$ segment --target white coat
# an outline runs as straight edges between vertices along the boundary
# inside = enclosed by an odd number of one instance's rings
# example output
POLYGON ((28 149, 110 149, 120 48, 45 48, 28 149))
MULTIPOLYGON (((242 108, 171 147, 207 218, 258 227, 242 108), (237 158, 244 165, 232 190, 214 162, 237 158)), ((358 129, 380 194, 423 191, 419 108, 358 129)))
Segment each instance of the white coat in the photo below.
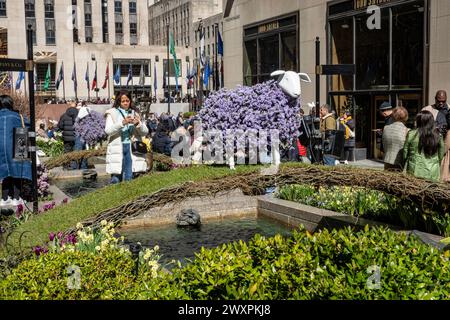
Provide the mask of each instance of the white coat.
MULTIPOLYGON (((123 119, 118 113, 116 108, 110 108, 105 113, 106 120, 105 131, 108 136, 108 141, 106 157, 106 172, 110 174, 122 174, 123 146, 121 138, 121 133, 123 126, 123 119)), ((147 170, 146 156, 136 156, 131 153, 132 163, 132 172, 146 172, 147 170)), ((148 129, 142 120, 139 125, 133 130, 131 140, 135 138, 139 138, 148 134, 148 129)))

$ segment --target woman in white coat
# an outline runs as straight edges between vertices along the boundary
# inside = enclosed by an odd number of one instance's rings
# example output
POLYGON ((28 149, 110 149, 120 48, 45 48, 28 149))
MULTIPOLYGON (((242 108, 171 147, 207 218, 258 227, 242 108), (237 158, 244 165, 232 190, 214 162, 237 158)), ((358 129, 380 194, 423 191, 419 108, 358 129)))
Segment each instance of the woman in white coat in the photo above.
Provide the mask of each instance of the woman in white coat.
POLYGON ((132 100, 131 95, 127 92, 121 92, 117 97, 112 108, 105 112, 106 122, 105 131, 108 136, 108 141, 106 159, 106 172, 112 175, 111 183, 117 183, 123 181, 130 181, 133 177, 133 173, 143 172, 147 172, 147 164, 145 156, 139 156, 132 154, 131 147, 132 141, 148 134, 148 129, 132 105, 132 100))

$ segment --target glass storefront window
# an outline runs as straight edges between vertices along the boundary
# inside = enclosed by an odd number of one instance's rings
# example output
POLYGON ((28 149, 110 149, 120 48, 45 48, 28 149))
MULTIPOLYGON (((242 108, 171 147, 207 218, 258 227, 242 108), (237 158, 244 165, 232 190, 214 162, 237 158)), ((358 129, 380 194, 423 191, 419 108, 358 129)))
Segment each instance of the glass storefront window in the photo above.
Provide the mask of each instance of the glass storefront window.
MULTIPOLYGON (((353 64, 353 18, 346 18, 330 22, 331 40, 331 64, 353 64)), ((333 75, 331 78, 331 90, 336 91, 353 90, 353 75, 333 75)))
POLYGON ((257 44, 256 40, 245 41, 244 60, 244 85, 249 86, 253 85, 253 84, 257 83, 257 44))
POLYGON ((290 31, 281 34, 281 45, 282 49, 281 54, 281 70, 297 70, 297 57, 298 53, 297 50, 296 31, 290 31))
POLYGON ((389 86, 389 9, 385 8, 381 10, 381 28, 370 30, 367 25, 367 14, 356 17, 356 78, 356 90, 386 90, 389 86))
POLYGON ((423 73, 424 35, 423 31, 424 17, 424 5, 422 1, 416 3, 395 7, 392 10, 392 64, 392 84, 393 89, 421 88, 423 84, 423 73))
POLYGON ((263 79, 259 81, 265 81, 266 76, 270 78, 270 73, 271 73, 279 68, 279 35, 274 35, 269 37, 259 38, 260 62, 261 60, 260 69, 260 73, 263 79))
POLYGON ((273 71, 280 70, 290 70, 298 72, 298 62, 299 56, 297 23, 298 19, 297 15, 292 15, 287 17, 253 26, 244 29, 244 56, 243 67, 244 85, 250 86, 259 83, 273 79, 270 75, 273 71))

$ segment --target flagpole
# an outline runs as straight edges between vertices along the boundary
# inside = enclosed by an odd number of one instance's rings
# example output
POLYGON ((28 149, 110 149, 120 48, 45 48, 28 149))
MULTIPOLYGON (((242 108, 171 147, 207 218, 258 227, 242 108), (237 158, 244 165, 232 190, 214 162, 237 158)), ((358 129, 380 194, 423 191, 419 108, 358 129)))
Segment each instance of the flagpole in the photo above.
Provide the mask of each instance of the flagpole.
POLYGON ((110 85, 109 70, 109 62, 107 62, 108 77, 108 81, 107 86, 108 84, 108 103, 109 103, 111 98, 110 91, 110 85))
POLYGON ((64 66, 62 61, 62 65, 61 67, 63 70, 63 80, 62 78, 63 84, 63 98, 64 102, 66 101, 65 90, 65 81, 64 66))
POLYGON ((168 112, 170 115, 170 64, 169 47, 170 38, 169 29, 169 24, 167 24, 167 80, 168 98, 168 112))
POLYGON ((89 62, 87 62, 87 71, 88 79, 87 83, 88 82, 87 86, 88 92, 88 103, 90 103, 90 88, 89 79, 90 81, 89 76, 89 62))
POLYGON ((95 60, 95 72, 94 76, 95 82, 95 89, 94 87, 95 94, 95 98, 96 100, 95 102, 97 105, 98 101, 98 86, 97 81, 98 83, 97 72, 97 60, 95 60))
POLYGON ((219 25, 217 22, 215 25, 216 47, 215 54, 215 60, 214 73, 216 78, 215 87, 215 88, 213 89, 218 90, 220 86, 219 85, 220 82, 219 81, 218 62, 218 39, 219 25))
POLYGON ((216 29, 217 24, 214 24, 214 39, 215 43, 213 63, 213 91, 215 91, 217 87, 216 83, 217 79, 216 71, 217 57, 217 27, 216 29))

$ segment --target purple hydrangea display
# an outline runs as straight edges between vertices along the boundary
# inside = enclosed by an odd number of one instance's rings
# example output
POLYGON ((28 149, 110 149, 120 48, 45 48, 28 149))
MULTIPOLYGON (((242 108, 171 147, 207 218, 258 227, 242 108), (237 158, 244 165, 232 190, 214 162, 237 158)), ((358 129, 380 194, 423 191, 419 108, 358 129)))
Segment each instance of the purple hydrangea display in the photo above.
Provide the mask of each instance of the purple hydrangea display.
POLYGON ((94 111, 90 111, 88 115, 81 119, 77 118, 74 126, 76 135, 77 135, 87 144, 91 146, 96 144, 106 137, 105 128, 106 121, 102 114, 98 112, 94 111))
POLYGON ((212 94, 206 99, 204 107, 199 113, 199 117, 202 122, 204 131, 214 129, 222 131, 223 137, 226 138, 226 129, 246 131, 250 129, 263 130, 279 130, 280 147, 290 144, 296 136, 299 125, 299 121, 297 115, 300 109, 299 99, 290 99, 281 89, 274 80, 255 85, 251 87, 239 86, 235 89, 231 90, 223 89, 212 94))

